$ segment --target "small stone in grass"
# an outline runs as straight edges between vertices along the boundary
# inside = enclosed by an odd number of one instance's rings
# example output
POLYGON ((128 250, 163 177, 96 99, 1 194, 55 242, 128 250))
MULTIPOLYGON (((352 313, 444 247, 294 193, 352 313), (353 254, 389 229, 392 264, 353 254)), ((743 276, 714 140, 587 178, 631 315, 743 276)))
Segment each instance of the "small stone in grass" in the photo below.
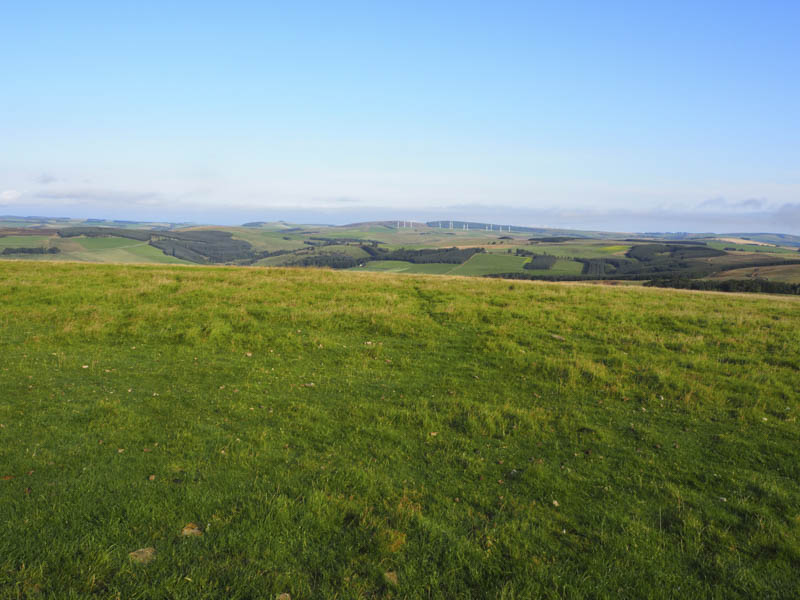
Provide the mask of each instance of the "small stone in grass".
POLYGON ((556 507, 559 507, 559 502, 557 500, 553 500, 552 504, 556 507))
POLYGON ((181 536, 201 536, 203 533, 199 525, 195 524, 197 523, 189 522, 181 531, 181 536))
POLYGON ((118 448, 118 453, 122 453, 126 450, 123 448, 118 448))
POLYGON ((85 369, 89 368, 89 366, 87 365, 82 365, 82 368, 85 369))
POLYGON ((393 586, 398 586, 398 577, 395 571, 388 571, 384 573, 384 580, 389 584, 393 586))
POLYGON ((133 562, 142 564, 146 564, 150 562, 154 559, 156 554, 156 550, 152 547, 145 547, 147 548, 142 548, 129 553, 130 558, 133 562))
POLYGON ((291 600, 291 595, 288 593, 280 593, 276 598, 276 600, 291 600))

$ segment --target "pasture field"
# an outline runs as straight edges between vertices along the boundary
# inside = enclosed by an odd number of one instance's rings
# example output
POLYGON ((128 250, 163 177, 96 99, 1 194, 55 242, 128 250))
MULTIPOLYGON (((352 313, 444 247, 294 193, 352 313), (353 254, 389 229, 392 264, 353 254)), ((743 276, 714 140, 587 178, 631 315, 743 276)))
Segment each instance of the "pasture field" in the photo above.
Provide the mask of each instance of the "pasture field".
MULTIPOLYGON (((350 271, 361 271, 384 272, 420 274, 439 274, 469 276, 479 276, 487 274, 510 272, 522 272, 524 264, 530 260, 526 257, 520 257, 503 253, 483 253, 475 254, 462 264, 432 263, 415 264, 405 261, 389 260, 368 262, 362 267, 355 267, 350 271)), ((577 271, 580 272, 580 264, 577 271)))
POLYGON ((508 254, 490 253, 482 253, 471 256, 465 263, 453 266, 456 267, 447 273, 451 275, 478 276, 495 273, 512 272, 522 272, 524 264, 530 260, 526 257, 520 257, 508 254))
POLYGON ((87 250, 101 250, 123 248, 142 244, 142 242, 125 238, 117 237, 98 237, 94 238, 84 237, 78 237, 74 239, 80 246, 87 250))
POLYGON ((617 255, 622 255, 634 244, 630 243, 618 242, 606 240, 582 240, 554 244, 540 243, 521 246, 526 250, 539 254, 549 254, 555 256, 559 256, 577 258, 604 258, 617 255))
POLYGON ((258 250, 274 251, 279 250, 296 250, 304 247, 303 238, 295 234, 284 232, 280 230, 266 230, 242 228, 224 228, 228 231, 231 231, 234 238, 243 240, 248 242, 258 250))
POLYGON ((777 265, 773 266, 754 267, 738 269, 734 269, 717 273, 710 277, 712 279, 746 279, 755 277, 769 280, 790 283, 800 283, 800 265, 777 265))
POLYGON ((145 242, 113 236, 92 238, 88 237, 62 238, 56 235, 44 236, 31 235, 17 236, 0 236, 0 253, 5 248, 21 248, 56 247, 62 251, 58 254, 33 255, 15 254, 2 256, 3 260, 28 261, 75 261, 117 263, 152 263, 175 264, 191 264, 178 258, 164 254, 160 249, 150 246, 145 242))
POLYGON ((544 275, 576 275, 580 274, 583 266, 583 264, 573 260, 565 259, 558 259, 554 265, 550 269, 544 270, 537 270, 535 269, 523 271, 531 274, 544 275))
POLYGON ((104 263, 153 263, 176 264, 190 264, 185 261, 175 257, 166 255, 160 250, 151 246, 144 242, 123 238, 114 237, 102 238, 78 238, 63 240, 55 238, 54 245, 62 249, 62 254, 54 256, 56 260, 73 260, 104 263))
POLYGON ((0 271, 0 598, 272 598, 288 593, 293 598, 796 598, 800 582, 800 400, 800 301, 796 298, 653 289, 318 270, 1 261, 0 271), (151 562, 136 563, 128 553, 152 547, 151 562))
POLYGON ((762 243, 737 243, 726 241, 709 240, 706 245, 712 248, 723 250, 733 249, 739 251, 751 253, 790 254, 798 254, 798 249, 778 246, 762 243))
POLYGON ((447 274, 460 265, 444 263, 432 263, 416 264, 405 261, 388 260, 386 261, 372 261, 367 263, 362 267, 355 267, 349 270, 351 271, 405 273, 416 274, 447 274))
POLYGON ((50 239, 52 239, 48 236, 40 235, 10 235, 8 236, 0 237, 0 251, 5 248, 28 248, 47 247, 50 239))

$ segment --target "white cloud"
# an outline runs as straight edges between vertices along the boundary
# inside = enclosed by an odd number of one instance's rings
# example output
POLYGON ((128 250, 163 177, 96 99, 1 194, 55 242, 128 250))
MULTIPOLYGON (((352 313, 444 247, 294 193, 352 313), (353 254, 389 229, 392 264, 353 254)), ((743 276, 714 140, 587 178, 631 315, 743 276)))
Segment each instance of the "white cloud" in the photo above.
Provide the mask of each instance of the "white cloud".
POLYGON ((35 197, 45 200, 80 202, 92 202, 96 204, 132 204, 157 205, 160 200, 159 194, 152 192, 145 192, 110 189, 64 189, 37 193, 35 197))
POLYGON ((59 181, 58 178, 48 173, 42 173, 34 178, 34 182, 45 185, 59 181))
POLYGON ((0 201, 7 202, 12 202, 18 200, 22 195, 20 191, 14 190, 6 190, 0 193, 0 201))
POLYGON ((705 200, 698 205, 699 209, 741 210, 747 211, 762 210, 768 207, 768 201, 764 198, 750 198, 738 200, 733 200, 719 196, 705 200))

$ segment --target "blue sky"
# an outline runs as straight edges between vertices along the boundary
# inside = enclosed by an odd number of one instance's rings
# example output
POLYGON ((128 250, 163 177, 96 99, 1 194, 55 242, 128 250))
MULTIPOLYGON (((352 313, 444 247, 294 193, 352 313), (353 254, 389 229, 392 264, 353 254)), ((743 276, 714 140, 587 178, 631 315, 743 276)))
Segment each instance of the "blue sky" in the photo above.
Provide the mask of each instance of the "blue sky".
POLYGON ((0 55, 0 213, 184 220, 230 223, 253 219, 340 222, 364 218, 469 218, 521 224, 637 230, 769 230, 800 234, 800 78, 798 74, 800 2, 285 2, 28 2, 4 3, 0 55))

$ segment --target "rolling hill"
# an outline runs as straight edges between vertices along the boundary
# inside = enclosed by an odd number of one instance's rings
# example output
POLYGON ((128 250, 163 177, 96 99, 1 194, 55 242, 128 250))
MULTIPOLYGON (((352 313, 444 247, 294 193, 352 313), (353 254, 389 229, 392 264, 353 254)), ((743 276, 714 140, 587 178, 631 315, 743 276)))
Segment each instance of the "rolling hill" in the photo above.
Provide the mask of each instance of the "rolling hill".
POLYGON ((81 223, 44 221, 35 226, 0 228, 0 257, 6 259, 39 260, 72 260, 94 262, 144 262, 313 267, 375 271, 557 280, 659 280, 662 284, 675 278, 703 278, 722 279, 759 277, 777 283, 794 283, 800 275, 800 254, 795 247, 771 243, 779 239, 789 245, 793 237, 772 235, 768 242, 742 236, 675 236, 671 239, 654 234, 635 237, 598 232, 572 232, 477 223, 455 222, 408 223, 402 221, 359 223, 346 226, 292 225, 281 222, 254 222, 242 227, 178 227, 94 220, 81 223))

